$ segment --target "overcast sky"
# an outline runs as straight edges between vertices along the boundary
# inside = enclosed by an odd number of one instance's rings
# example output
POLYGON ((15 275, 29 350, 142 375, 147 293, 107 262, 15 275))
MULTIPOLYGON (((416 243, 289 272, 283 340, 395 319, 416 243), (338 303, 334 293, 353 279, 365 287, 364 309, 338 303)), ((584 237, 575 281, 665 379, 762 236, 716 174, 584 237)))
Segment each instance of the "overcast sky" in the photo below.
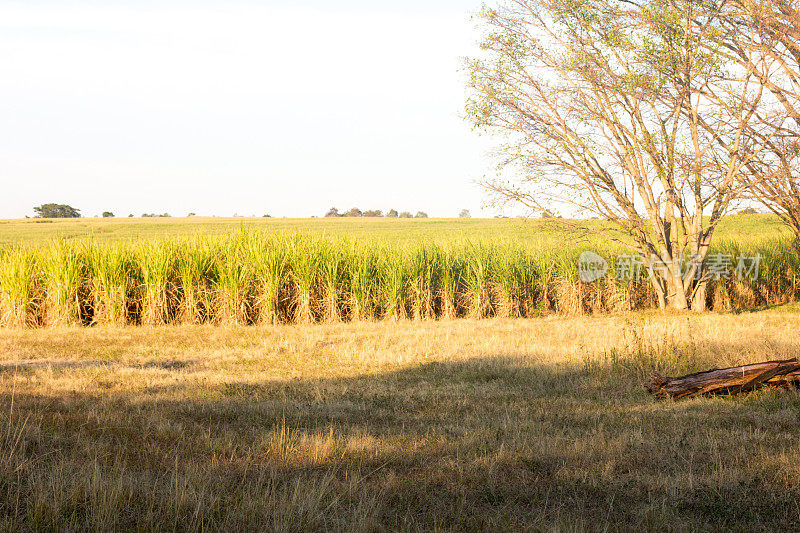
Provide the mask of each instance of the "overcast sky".
POLYGON ((0 9, 0 218, 32 216, 32 206, 47 202, 69 203, 90 217, 108 209, 119 215, 168 212, 172 214, 307 216, 323 214, 330 206, 428 211, 431 216, 454 216, 464 207, 479 215, 484 194, 473 182, 491 172, 487 141, 477 136, 462 118, 465 94, 460 58, 473 52, 477 35, 469 16, 481 5, 479 0, 330 1, 312 0, 264 2, 164 0, 53 2, 2 1, 0 9))

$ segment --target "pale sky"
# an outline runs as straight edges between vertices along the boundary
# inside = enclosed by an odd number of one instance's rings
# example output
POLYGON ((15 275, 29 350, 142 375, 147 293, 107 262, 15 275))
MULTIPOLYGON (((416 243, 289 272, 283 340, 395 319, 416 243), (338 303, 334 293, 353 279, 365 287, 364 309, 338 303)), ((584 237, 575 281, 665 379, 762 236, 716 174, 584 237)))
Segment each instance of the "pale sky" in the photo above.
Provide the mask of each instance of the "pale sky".
POLYGON ((480 210, 485 193, 473 182, 493 172, 487 139, 479 137, 462 118, 465 98, 465 76, 459 59, 474 52, 477 32, 468 16, 480 7, 480 0, 330 1, 223 1, 157 0, 72 2, 1 0, 0 13, 0 219, 33 215, 32 206, 50 202, 71 204, 90 217, 109 209, 119 216, 147 212, 228 216, 232 215, 321 216, 330 206, 426 211, 432 216, 456 216, 463 207, 488 217, 494 210, 480 210))

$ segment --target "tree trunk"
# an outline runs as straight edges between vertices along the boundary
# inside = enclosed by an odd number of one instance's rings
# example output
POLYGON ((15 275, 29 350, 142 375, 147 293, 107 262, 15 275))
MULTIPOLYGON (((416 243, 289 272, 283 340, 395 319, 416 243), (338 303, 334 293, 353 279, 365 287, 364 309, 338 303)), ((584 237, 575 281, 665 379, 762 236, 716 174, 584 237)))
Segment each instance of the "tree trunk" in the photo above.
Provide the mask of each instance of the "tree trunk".
POLYGON ((750 391, 767 386, 778 387, 800 386, 800 362, 796 359, 764 362, 744 366, 721 369, 716 369, 675 378, 665 376, 655 371, 645 388, 659 399, 672 399, 687 398, 706 394, 737 393, 750 391))
POLYGON ((651 278, 651 283, 657 296, 659 307, 661 310, 665 309, 667 305, 666 292, 663 280, 654 275, 651 278))
POLYGON ((696 282, 694 289, 694 295, 692 296, 691 309, 695 312, 702 312, 706 311, 707 289, 707 280, 701 280, 696 282))
POLYGON ((669 272, 666 273, 667 279, 667 284, 669 295, 668 297, 672 307, 678 310, 689 310, 689 302, 687 296, 679 270, 677 275, 673 274, 672 267, 669 272))
POLYGON ((664 309, 668 306, 678 310, 691 310, 695 312, 702 312, 706 310, 707 280, 697 281, 690 284, 688 288, 684 287, 683 279, 679 276, 673 276, 672 272, 665 272, 662 277, 654 273, 651 279, 652 285, 656 293, 658 300, 660 309, 664 309))

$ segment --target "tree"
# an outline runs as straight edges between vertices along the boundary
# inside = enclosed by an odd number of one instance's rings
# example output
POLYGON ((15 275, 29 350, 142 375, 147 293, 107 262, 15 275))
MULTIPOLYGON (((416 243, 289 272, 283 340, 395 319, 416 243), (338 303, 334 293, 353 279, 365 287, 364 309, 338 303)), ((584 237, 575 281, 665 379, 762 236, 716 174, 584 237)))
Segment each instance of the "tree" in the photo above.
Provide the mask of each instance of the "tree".
POLYGON ((411 213, 406 211, 399 213, 399 218, 411 218, 413 217, 411 213))
POLYGON ((35 218, 80 218, 80 210, 74 208, 68 205, 62 204, 48 203, 33 208, 34 212, 36 213, 35 218))
POLYGON ((415 218, 428 218, 428 214, 422 211, 418 211, 415 216, 415 218))
POLYGON ((560 221, 581 232, 599 233, 633 248, 642 258, 661 307, 705 309, 707 277, 704 263, 718 222, 745 187, 737 179, 765 144, 754 133, 753 121, 764 93, 747 72, 725 60, 724 44, 704 39, 719 27, 715 14, 704 13, 694 0, 676 0, 668 4, 650 0, 637 4, 621 0, 587 0, 567 6, 556 0, 508 0, 498 9, 484 9, 481 15, 486 32, 482 56, 468 61, 472 92, 467 111, 475 126, 505 135, 507 142, 499 148, 503 165, 515 165, 522 177, 510 183, 496 181, 483 183, 496 197, 543 211, 553 202, 569 206, 574 212, 610 220, 613 227, 592 227, 579 221, 560 221), (620 240, 619 230, 628 237, 620 240))
POLYGON ((192 212, 191 212, 187 214, 187 217, 192 217, 196 216, 196 213, 192 212))
POLYGON ((105 218, 113 218, 114 216, 113 212, 108 211, 104 211, 102 214, 102 217, 105 218))
POLYGON ((398 216, 398 212, 394 209, 390 209, 386 215, 386 217, 391 218, 397 218, 398 216))
POLYGON ((550 210, 546 209, 542 211, 541 210, 540 217, 542 219, 551 219, 556 218, 554 214, 550 210))
POLYGON ((363 215, 362 211, 358 208, 354 207, 345 214, 344 216, 351 217, 362 217, 363 215))
POLYGON ((471 218, 471 214, 469 210, 465 209, 463 209, 459 214, 459 218, 471 218))
POLYGON ((382 217, 383 215, 382 210, 368 210, 364 212, 363 216, 366 217, 382 217))
POLYGON ((728 60, 737 64, 757 80, 771 95, 770 105, 766 105, 758 116, 760 129, 753 128, 753 135, 764 142, 766 149, 764 154, 747 165, 743 178, 753 198, 761 202, 794 231, 796 248, 800 249, 800 130, 800 2, 796 0, 761 0, 760 2, 740 1, 722 5, 719 16, 721 29, 710 42, 723 42, 728 52, 728 60))
POLYGON ((745 175, 745 181, 750 184, 753 198, 758 200, 770 211, 778 216, 794 233, 794 243, 796 248, 800 249, 800 170, 798 166, 800 162, 796 148, 778 148, 773 153, 772 161, 763 160, 753 165, 749 173, 745 175))
POLYGON ((325 217, 338 217, 342 216, 336 207, 331 207, 325 215, 325 217))

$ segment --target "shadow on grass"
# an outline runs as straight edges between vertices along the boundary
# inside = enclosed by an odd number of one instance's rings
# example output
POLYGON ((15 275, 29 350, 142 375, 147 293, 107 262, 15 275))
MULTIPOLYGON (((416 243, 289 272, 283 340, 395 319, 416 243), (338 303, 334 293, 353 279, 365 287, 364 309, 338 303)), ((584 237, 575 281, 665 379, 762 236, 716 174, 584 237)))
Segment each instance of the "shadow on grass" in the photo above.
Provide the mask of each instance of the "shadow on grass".
POLYGON ((189 367, 197 361, 189 360, 179 360, 157 361, 138 364, 122 364, 114 361, 96 360, 78 360, 80 361, 45 359, 26 359, 22 360, 0 361, 0 373, 29 373, 38 370, 48 369, 58 371, 64 371, 74 369, 89 369, 93 368, 102 369, 119 368, 138 369, 159 368, 167 370, 180 370, 189 367))
MULTIPOLYGON (((2 465, 0 513, 9 524, 35 528, 45 523, 59 529, 81 526, 148 529, 181 525, 180 529, 550 529, 790 529, 800 519, 796 438, 800 397, 792 392, 752 394, 741 399, 702 399, 679 403, 657 403, 643 391, 641 371, 617 362, 572 367, 542 365, 501 355, 458 362, 432 363, 381 374, 331 379, 239 381, 208 385, 189 380, 177 365, 174 383, 146 386, 134 393, 74 393, 57 397, 15 393, 15 418, 28 417, 12 455, 2 465), (103 482, 111 484, 121 503, 103 503, 103 482), (48 501, 49 511, 36 510, 37 501, 48 501), (275 523, 276 512, 286 520, 275 523)), ((8 390, 1 396, 5 406, 12 402, 8 390)))
POLYGON ((783 312, 796 312, 800 307, 797 302, 786 302, 784 303, 772 304, 749 307, 737 308, 730 311, 732 313, 736 315, 743 314, 749 314, 772 310, 775 310, 783 312))

